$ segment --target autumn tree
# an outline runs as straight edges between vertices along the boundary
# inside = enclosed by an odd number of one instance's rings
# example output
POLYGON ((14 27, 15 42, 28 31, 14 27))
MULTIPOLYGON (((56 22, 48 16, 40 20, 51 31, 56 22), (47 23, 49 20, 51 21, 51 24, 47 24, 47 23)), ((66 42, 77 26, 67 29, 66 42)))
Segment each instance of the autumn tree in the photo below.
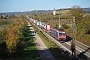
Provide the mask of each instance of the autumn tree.
POLYGON ((81 7, 80 9, 80 6, 72 6, 74 7, 70 8, 70 14, 75 17, 76 21, 76 22, 80 22, 82 19, 83 14, 84 16, 84 11, 81 7))
POLYGON ((24 30, 26 26, 26 22, 25 19, 24 21, 25 17, 24 15, 19 15, 18 18, 13 20, 13 21, 9 26, 6 31, 5 37, 4 37, 7 48, 8 52, 12 53, 13 52, 20 51, 20 53, 22 49, 23 51, 24 46, 24 42, 25 38, 23 34, 24 30))
POLYGON ((11 27, 7 29, 7 32, 5 38, 6 43, 8 51, 10 52, 14 52, 14 51, 16 47, 16 42, 17 44, 16 40, 17 41, 15 38, 15 33, 13 28, 11 27))

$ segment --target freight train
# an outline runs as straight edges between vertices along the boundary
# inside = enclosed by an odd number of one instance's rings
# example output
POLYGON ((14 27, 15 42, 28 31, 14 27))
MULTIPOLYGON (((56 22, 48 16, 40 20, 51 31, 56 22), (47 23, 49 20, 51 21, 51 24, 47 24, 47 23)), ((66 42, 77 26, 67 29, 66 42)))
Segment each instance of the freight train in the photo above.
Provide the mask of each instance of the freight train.
POLYGON ((31 19, 33 18, 28 18, 30 21, 42 29, 43 29, 47 32, 50 31, 50 33, 49 34, 53 37, 59 41, 65 41, 66 39, 66 31, 65 33, 64 29, 62 29, 52 28, 51 25, 40 22, 37 20, 31 19))

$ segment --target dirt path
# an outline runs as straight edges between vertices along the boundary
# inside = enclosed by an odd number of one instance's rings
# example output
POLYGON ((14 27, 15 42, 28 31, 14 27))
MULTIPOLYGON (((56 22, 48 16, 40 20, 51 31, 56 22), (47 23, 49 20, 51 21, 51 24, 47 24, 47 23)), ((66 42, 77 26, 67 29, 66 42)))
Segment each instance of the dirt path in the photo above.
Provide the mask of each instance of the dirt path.
POLYGON ((37 48, 39 52, 41 59, 42 60, 56 60, 48 49, 39 36, 36 34, 34 37, 34 38, 36 45, 37 48))
MULTIPOLYGON (((41 60, 56 60, 48 49, 41 39, 38 35, 37 33, 34 37, 33 35, 34 41, 36 44, 37 49, 40 55, 41 60)), ((30 26, 31 26, 29 22, 28 21, 28 26, 30 26)), ((32 27, 30 27, 30 28, 31 28, 32 27)))

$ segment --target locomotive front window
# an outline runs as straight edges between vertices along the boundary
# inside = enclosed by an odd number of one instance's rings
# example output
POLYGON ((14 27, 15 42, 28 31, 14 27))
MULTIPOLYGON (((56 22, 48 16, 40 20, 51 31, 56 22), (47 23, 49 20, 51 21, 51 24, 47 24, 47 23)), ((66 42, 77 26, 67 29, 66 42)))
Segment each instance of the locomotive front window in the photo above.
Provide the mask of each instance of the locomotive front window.
POLYGON ((66 35, 66 33, 64 32, 60 32, 59 35, 66 35))

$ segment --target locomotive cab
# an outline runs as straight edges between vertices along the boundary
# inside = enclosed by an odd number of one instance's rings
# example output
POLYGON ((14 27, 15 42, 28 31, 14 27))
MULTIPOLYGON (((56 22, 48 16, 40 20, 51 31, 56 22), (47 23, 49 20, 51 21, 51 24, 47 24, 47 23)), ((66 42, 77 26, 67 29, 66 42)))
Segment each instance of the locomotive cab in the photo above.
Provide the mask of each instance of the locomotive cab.
POLYGON ((65 31, 61 31, 60 33, 59 31, 59 40, 64 40, 65 42, 66 38, 66 32, 65 31))
POLYGON ((66 39, 66 31, 65 33, 64 29, 59 29, 53 28, 51 31, 51 36, 55 38, 59 41, 65 41, 66 39))

